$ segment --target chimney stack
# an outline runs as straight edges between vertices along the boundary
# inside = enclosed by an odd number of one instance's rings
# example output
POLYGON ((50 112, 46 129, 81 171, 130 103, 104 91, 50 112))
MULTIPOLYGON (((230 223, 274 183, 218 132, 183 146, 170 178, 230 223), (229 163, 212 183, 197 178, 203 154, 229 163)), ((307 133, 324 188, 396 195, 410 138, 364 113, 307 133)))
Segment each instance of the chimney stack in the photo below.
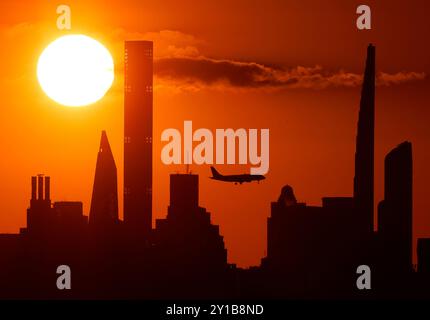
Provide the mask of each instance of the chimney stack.
POLYGON ((45 177, 45 200, 50 201, 50 177, 46 176, 48 177, 45 177))
POLYGON ((37 176, 36 178, 35 176, 31 178, 31 200, 36 200, 37 180, 37 176))

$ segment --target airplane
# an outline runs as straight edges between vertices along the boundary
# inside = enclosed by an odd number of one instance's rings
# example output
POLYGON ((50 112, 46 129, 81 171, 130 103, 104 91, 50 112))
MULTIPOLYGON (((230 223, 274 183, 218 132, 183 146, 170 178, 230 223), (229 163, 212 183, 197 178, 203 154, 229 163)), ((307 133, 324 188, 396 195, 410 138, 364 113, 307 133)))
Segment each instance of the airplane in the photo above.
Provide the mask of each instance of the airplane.
POLYGON ((245 182, 249 182, 256 181, 259 183, 260 181, 265 179, 265 176, 261 175, 242 174, 238 175, 223 175, 218 172, 212 165, 211 167, 212 175, 211 179, 220 181, 229 182, 233 182, 236 184, 241 184, 245 182))

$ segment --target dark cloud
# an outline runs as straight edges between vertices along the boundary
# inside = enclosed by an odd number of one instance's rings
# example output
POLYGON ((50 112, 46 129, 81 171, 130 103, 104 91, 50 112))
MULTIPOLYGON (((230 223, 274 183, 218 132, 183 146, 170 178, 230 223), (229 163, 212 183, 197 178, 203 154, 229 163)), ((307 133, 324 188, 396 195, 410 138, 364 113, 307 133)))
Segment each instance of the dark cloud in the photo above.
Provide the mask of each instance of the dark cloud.
MULTIPOLYGON (((193 88, 197 89, 205 87, 240 88, 266 88, 270 89, 283 88, 296 88, 323 89, 333 87, 355 87, 361 85, 362 75, 343 71, 330 72, 319 66, 311 67, 305 67, 299 66, 287 69, 277 68, 253 62, 243 62, 227 60, 219 60, 202 57, 167 57, 156 59, 154 69, 156 77, 163 84, 172 85, 181 88, 193 88)), ((412 72, 401 72, 396 74, 378 73, 377 84, 387 86, 425 79, 426 75, 422 73, 412 72)))
POLYGON ((413 81, 422 80, 426 79, 426 74, 423 72, 399 72, 394 74, 390 74, 382 72, 378 74, 377 84, 380 85, 390 86, 391 85, 397 85, 413 81))

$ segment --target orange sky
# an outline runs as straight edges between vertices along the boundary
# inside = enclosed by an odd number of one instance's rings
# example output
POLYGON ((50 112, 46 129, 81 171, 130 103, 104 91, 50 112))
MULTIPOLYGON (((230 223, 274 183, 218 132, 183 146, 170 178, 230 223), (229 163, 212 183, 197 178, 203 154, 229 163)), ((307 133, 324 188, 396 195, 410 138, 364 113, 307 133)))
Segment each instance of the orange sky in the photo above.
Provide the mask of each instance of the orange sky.
MULTIPOLYGON (((200 174, 200 203, 211 212, 213 222, 219 225, 227 246, 229 261, 242 266, 256 265, 265 254, 266 238, 266 219, 270 213, 270 201, 276 200, 283 185, 288 183, 294 187, 297 198, 309 204, 319 204, 322 196, 346 196, 352 193, 354 145, 360 88, 359 76, 363 70, 366 46, 370 41, 377 45, 377 69, 385 74, 379 78, 376 109, 376 200, 380 201, 382 193, 383 156, 398 143, 409 139, 414 145, 414 232, 416 236, 430 236, 430 216, 428 210, 426 181, 430 181, 430 131, 429 120, 430 84, 430 47, 427 40, 430 28, 426 14, 430 8, 426 1, 366 1, 372 9, 372 31, 358 31, 355 26, 357 1, 331 1, 224 1, 202 2, 190 1, 62 1, 72 8, 72 33, 85 33, 99 40, 112 52, 116 65, 116 79, 113 87, 100 102, 84 108, 65 108, 45 97, 36 80, 36 60, 48 43, 67 32, 56 30, 56 1, 20 1, 0 3, 0 90, 2 99, 0 109, 0 166, 3 181, 0 185, 0 232, 17 232, 25 223, 25 214, 30 194, 30 176, 42 172, 52 177, 54 200, 83 200, 86 215, 89 208, 100 130, 107 130, 119 171, 120 196, 122 192, 123 135, 122 52, 124 39, 154 40, 156 64, 154 103, 154 218, 165 217, 168 201, 168 175, 186 168, 162 165, 160 158, 162 131, 167 128, 182 128, 183 120, 193 120, 193 128, 270 128, 270 171, 264 183, 237 186, 209 180, 210 171, 207 166, 191 166, 192 171, 200 174), (262 77, 266 82, 257 82, 253 76, 262 77), (220 63, 225 67, 221 73, 217 67, 220 63), (347 87, 339 83, 349 78, 347 87)), ((248 172, 244 166, 218 166, 225 173, 248 172)))

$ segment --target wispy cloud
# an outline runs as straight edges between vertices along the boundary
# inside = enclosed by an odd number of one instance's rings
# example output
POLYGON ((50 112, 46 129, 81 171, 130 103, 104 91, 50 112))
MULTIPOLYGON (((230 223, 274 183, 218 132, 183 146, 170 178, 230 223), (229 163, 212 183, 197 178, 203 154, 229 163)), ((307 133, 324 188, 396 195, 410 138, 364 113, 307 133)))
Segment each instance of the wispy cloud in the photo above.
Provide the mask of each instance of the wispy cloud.
MULTIPOLYGON (((220 60, 199 56, 197 57, 166 57, 156 59, 154 69, 157 80, 165 85, 185 89, 197 90, 206 88, 235 89, 321 89, 341 87, 356 87, 361 85, 362 75, 342 70, 334 71, 329 71, 318 65, 311 67, 298 66, 290 68, 278 68, 254 62, 245 62, 229 60, 220 60)), ((409 82, 422 80, 426 79, 426 74, 421 72, 400 72, 393 74, 382 72, 377 74, 377 85, 384 86, 398 85, 409 82)))
POLYGON ((380 85, 386 86, 397 85, 409 82, 422 80, 426 79, 426 73, 422 72, 399 72, 394 74, 390 74, 382 72, 381 71, 378 75, 377 84, 380 85))
POLYGON ((172 30, 163 30, 156 32, 148 32, 144 33, 138 32, 129 32, 119 27, 112 32, 112 37, 115 43, 117 43, 122 49, 124 40, 138 40, 145 39, 143 40, 153 41, 154 45, 154 53, 156 57, 172 58, 175 57, 196 57, 200 55, 200 52, 198 48, 204 46, 205 42, 202 40, 198 39, 192 35, 172 30))

